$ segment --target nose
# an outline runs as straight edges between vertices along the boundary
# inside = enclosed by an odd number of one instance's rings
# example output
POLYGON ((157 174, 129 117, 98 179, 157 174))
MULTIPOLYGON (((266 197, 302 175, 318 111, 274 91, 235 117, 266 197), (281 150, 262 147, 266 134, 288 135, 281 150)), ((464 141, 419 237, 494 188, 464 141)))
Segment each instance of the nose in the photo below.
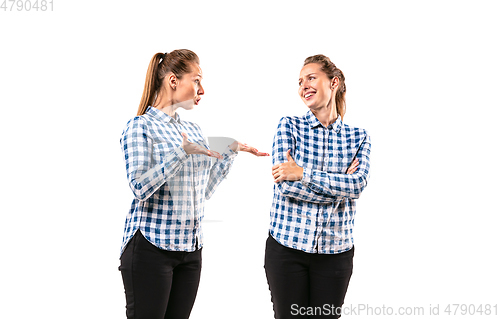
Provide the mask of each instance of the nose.
POLYGON ((202 83, 199 84, 198 95, 202 95, 204 94, 204 90, 202 85, 200 84, 202 83))
POLYGON ((299 92, 300 90, 300 92, 304 92, 308 89, 310 88, 309 84, 307 80, 306 80, 302 82, 300 88, 299 92))

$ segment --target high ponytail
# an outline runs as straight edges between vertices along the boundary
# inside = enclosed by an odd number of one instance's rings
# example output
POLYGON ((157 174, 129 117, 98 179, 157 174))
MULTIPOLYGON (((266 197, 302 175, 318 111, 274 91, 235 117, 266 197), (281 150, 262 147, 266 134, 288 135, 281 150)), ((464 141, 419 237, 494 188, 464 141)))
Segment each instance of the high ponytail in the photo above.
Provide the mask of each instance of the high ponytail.
POLYGON ((310 63, 317 63, 321 65, 321 70, 326 73, 329 79, 333 79, 337 77, 339 81, 338 89, 335 96, 336 109, 337 113, 341 116, 342 120, 346 111, 346 106, 345 95, 346 91, 345 78, 343 72, 339 69, 336 66, 329 58, 321 54, 307 57, 304 62, 304 66, 310 63))
POLYGON ((145 114, 147 108, 154 100, 156 96, 156 92, 158 87, 159 87, 157 74, 160 61, 164 55, 163 53, 156 53, 151 60, 148 67, 145 84, 142 96, 137 114, 139 116, 145 114))
POLYGON ((194 63, 199 64, 199 58, 194 52, 186 49, 182 49, 178 50, 175 50, 169 53, 156 53, 151 60, 148 67, 145 84, 141 100, 137 114, 139 116, 145 114, 148 107, 153 105, 160 89, 162 86, 165 76, 171 72, 179 79, 185 74, 191 72, 191 64, 194 63))

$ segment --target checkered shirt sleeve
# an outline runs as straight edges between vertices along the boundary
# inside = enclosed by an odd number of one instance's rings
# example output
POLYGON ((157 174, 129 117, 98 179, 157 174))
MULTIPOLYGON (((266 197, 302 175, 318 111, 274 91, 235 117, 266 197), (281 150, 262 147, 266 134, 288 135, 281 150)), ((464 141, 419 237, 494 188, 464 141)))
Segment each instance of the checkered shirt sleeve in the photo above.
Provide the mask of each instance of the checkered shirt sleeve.
POLYGON ((179 146, 166 153, 163 161, 154 164, 152 156, 153 152, 154 138, 150 134, 144 119, 140 117, 136 117, 129 122, 122 135, 121 144, 126 165, 127 177, 129 185, 137 200, 141 201, 145 201, 163 185, 165 181, 179 172, 188 157, 182 146, 179 146))

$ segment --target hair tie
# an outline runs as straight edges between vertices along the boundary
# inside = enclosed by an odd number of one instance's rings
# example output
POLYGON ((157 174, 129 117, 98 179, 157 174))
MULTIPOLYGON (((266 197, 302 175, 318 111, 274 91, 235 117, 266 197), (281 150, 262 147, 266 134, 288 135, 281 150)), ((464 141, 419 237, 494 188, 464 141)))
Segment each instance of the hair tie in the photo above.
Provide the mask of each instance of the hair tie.
POLYGON ((160 65, 163 61, 164 60, 166 59, 167 55, 167 53, 163 53, 160 57, 160 59, 159 63, 160 65))

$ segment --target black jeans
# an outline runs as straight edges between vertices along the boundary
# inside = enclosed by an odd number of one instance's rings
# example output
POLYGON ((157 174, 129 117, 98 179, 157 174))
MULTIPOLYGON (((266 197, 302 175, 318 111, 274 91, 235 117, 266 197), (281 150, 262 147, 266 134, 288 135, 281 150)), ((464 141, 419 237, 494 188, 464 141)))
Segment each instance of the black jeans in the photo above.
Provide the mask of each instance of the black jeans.
POLYGON ((121 264, 119 268, 121 272, 125 290, 126 300, 126 313, 128 319, 185 319, 189 318, 196 296, 199 284, 202 260, 201 249, 194 252, 180 252, 163 250, 155 246, 145 239, 138 230, 134 236, 128 244, 121 257, 121 264))
POLYGON ((338 254, 313 254, 286 247, 278 243, 273 237, 269 236, 266 243, 265 260, 265 269, 276 319, 294 318, 339 318, 353 268, 354 247, 349 251, 338 254))

